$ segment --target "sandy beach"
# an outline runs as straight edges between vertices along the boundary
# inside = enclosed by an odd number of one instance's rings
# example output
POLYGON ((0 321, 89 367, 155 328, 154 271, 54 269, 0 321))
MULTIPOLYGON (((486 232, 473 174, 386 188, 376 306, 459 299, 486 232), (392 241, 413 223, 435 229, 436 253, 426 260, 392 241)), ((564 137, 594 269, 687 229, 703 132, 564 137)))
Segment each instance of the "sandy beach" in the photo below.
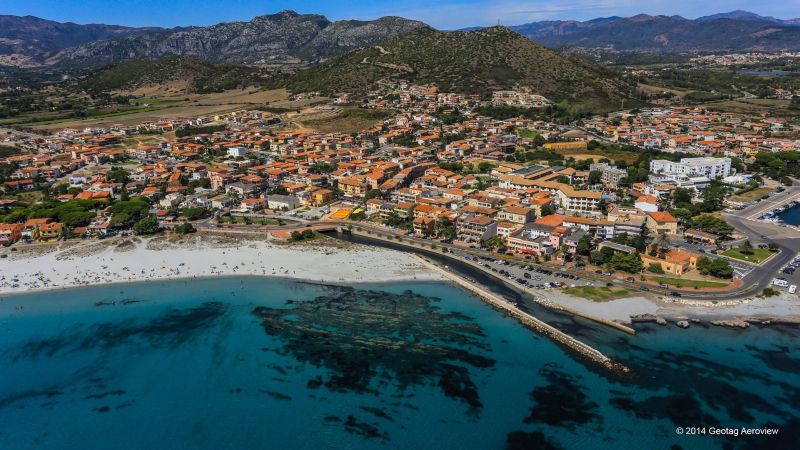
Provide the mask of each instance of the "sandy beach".
POLYGON ((784 292, 776 296, 765 298, 755 297, 715 304, 710 302, 692 301, 682 301, 667 297, 651 298, 639 295, 601 302, 571 296, 557 290, 551 290, 542 296, 555 304, 608 320, 630 323, 632 316, 648 315, 673 319, 682 318, 698 319, 705 321, 736 319, 752 321, 778 321, 790 323, 800 323, 800 297, 784 292))
POLYGON ((249 239, 241 236, 191 235, 183 238, 169 237, 142 238, 121 237, 97 241, 82 241, 20 246, 17 251, 2 250, 6 257, 0 259, 0 294, 17 293, 110 283, 239 275, 256 275, 292 278, 319 282, 346 283, 418 280, 441 280, 440 276, 423 267, 415 257, 401 252, 322 239, 292 244, 269 242, 262 239, 249 239))

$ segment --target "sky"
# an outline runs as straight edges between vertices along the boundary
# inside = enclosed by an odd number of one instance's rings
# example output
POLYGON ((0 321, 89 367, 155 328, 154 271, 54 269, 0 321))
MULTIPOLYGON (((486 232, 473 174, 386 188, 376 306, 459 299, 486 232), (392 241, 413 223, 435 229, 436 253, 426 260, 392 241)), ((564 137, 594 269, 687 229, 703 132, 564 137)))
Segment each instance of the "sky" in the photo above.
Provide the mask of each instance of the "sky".
POLYGON ((531 1, 507 0, 484 1, 472 0, 404 0, 398 1, 360 0, 0 0, 0 14, 29 15, 64 22, 113 24, 135 26, 159 26, 166 27, 196 25, 201 26, 230 21, 248 20, 255 16, 291 9, 303 13, 323 14, 332 20, 349 19, 372 19, 387 15, 396 15, 423 21, 437 28, 445 30, 498 24, 513 25, 542 20, 587 19, 617 15, 629 16, 641 13, 651 14, 678 15, 689 18, 740 9, 783 19, 800 17, 800 0, 706 0, 702 2, 695 0, 574 0, 570 1, 536 0, 531 1))

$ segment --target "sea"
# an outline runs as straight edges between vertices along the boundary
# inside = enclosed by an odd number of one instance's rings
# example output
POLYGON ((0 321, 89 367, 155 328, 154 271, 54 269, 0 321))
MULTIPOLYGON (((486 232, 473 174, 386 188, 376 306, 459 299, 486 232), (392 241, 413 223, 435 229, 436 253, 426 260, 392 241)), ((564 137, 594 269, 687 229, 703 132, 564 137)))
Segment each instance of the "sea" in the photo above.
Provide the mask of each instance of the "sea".
POLYGON ((776 217, 782 222, 786 224, 796 226, 800 226, 800 203, 777 214, 776 213, 776 217))
POLYGON ((627 375, 599 367, 499 313, 468 292, 446 282, 387 283, 337 286, 261 277, 226 277, 222 278, 107 285, 10 296, 0 298, 0 449, 216 449, 759 449, 797 449, 800 443, 800 330, 775 326, 735 330, 694 325, 687 330, 640 323, 635 337, 572 317, 542 313, 544 318, 631 368, 627 375))

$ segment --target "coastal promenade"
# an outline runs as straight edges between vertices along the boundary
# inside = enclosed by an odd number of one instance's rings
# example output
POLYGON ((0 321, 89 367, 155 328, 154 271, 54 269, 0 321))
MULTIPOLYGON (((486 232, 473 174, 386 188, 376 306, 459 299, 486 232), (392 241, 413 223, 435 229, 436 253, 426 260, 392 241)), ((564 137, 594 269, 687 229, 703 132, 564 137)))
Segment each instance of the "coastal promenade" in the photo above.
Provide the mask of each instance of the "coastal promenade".
POLYGON ((387 236, 399 243, 408 244, 403 247, 428 247, 435 246, 454 254, 467 255, 500 259, 519 264, 532 265, 555 271, 572 274, 593 281, 611 284, 663 296, 670 296, 674 292, 678 292, 683 299, 701 301, 710 303, 731 300, 738 300, 754 296, 760 293, 763 288, 768 287, 777 269, 790 260, 800 249, 800 240, 795 240, 797 249, 778 242, 781 252, 750 272, 739 285, 717 290, 694 290, 675 288, 669 289, 635 280, 626 280, 616 277, 544 262, 535 263, 531 261, 508 255, 500 255, 476 249, 469 249, 445 243, 419 238, 402 233, 395 229, 353 221, 341 220, 318 220, 316 221, 303 221, 278 227, 272 226, 229 225, 219 226, 208 221, 196 224, 198 230, 227 233, 242 233, 246 234, 264 232, 276 233, 307 229, 319 231, 328 231, 336 229, 361 230, 373 237, 387 236))

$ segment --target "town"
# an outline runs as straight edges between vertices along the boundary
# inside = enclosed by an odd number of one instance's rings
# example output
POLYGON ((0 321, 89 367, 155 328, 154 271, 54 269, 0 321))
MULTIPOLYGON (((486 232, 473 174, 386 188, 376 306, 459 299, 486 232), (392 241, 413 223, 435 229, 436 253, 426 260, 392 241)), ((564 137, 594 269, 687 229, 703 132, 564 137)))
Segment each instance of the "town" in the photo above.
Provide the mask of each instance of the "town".
MULTIPOLYGON (((2 165, 3 189, 0 242, 7 246, 34 241, 105 237, 117 234, 152 234, 166 229, 174 233, 258 229, 286 239, 300 240, 314 236, 312 224, 339 222, 391 229, 397 236, 410 236, 442 244, 572 268, 643 286, 692 289, 736 288, 752 267, 779 251, 775 243, 749 235, 727 223, 718 213, 739 209, 758 199, 751 194, 784 190, 777 183, 791 184, 790 176, 748 172, 743 162, 764 153, 800 151, 800 141, 788 136, 785 119, 710 111, 701 106, 639 109, 589 118, 567 125, 537 119, 535 112, 552 106, 547 99, 527 91, 504 91, 486 101, 474 95, 439 92, 435 86, 398 82, 370 94, 363 107, 393 112, 369 128, 349 135, 288 127, 278 112, 250 110, 100 129, 66 129, 47 136, 8 131, 4 144, 25 150, 22 154, 7 157, 2 165), (297 223, 306 223, 309 230, 297 230, 297 223)), ((314 109, 340 108, 351 101, 346 93, 314 109)), ((320 93, 311 92, 294 98, 318 98, 320 93)))

